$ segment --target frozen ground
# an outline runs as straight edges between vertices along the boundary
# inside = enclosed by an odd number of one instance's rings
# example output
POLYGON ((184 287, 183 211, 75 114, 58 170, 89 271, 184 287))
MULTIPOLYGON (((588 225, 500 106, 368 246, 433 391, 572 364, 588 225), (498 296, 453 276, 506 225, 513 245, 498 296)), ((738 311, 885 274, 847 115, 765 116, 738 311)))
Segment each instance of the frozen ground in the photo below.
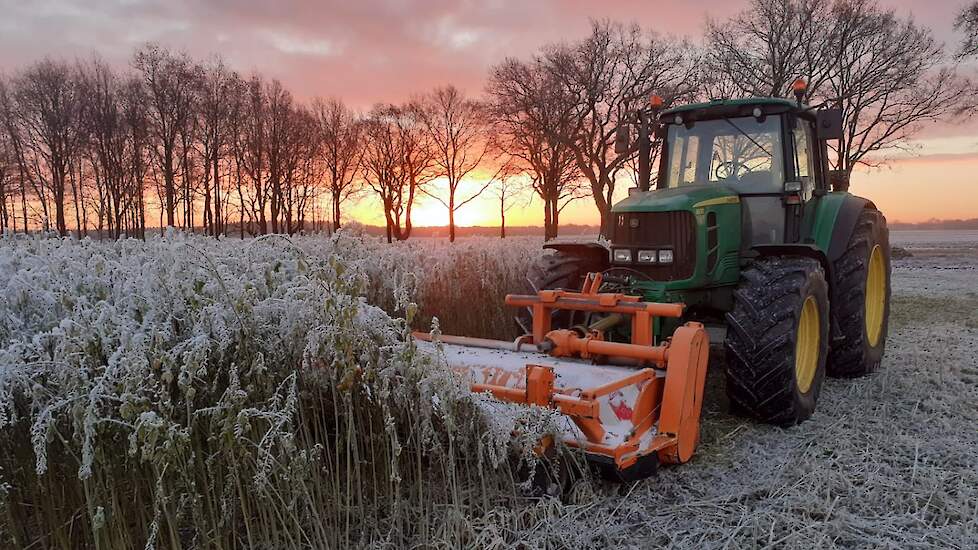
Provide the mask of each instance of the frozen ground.
POLYGON ((701 445, 691 464, 662 469, 657 477, 631 485, 581 487, 569 505, 544 504, 517 513, 542 515, 534 528, 519 535, 532 546, 643 548, 659 546, 693 548, 978 548, 978 232, 892 232, 892 244, 908 248, 914 257, 894 262, 892 311, 887 351, 882 369, 865 380, 826 380, 815 417, 796 428, 785 429, 763 426, 728 415, 719 368, 711 369, 701 445))

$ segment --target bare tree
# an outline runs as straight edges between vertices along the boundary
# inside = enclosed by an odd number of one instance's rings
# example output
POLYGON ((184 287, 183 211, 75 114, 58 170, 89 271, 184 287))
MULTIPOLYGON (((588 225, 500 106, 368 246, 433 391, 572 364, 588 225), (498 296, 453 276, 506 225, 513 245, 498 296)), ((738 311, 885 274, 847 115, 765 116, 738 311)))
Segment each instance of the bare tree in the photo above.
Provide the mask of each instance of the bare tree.
POLYGON ((177 195, 177 178, 182 172, 186 175, 185 169, 181 164, 181 160, 187 157, 179 150, 181 133, 185 134, 193 116, 195 93, 200 76, 199 68, 184 54, 175 54, 156 45, 150 44, 137 51, 132 64, 140 74, 146 87, 149 104, 150 133, 153 139, 154 158, 163 180, 163 196, 165 201, 166 225, 174 226, 177 195))
POLYGON ((139 77, 129 75, 122 84, 119 93, 124 124, 128 134, 129 163, 127 183, 133 204, 130 210, 131 221, 130 226, 140 238, 145 238, 146 218, 145 197, 147 174, 150 163, 148 158, 150 144, 148 124, 147 94, 139 77))
POLYGON ((384 209, 388 241, 409 239, 412 229, 411 213, 414 203, 423 186, 432 180, 435 155, 428 135, 415 106, 376 105, 365 120, 365 144, 363 162, 363 174, 365 182, 378 196, 384 209))
POLYGON ((0 131, 0 232, 16 231, 16 215, 15 188, 17 163, 10 137, 6 132, 0 131))
POLYGON ((286 172, 287 168, 286 164, 289 160, 292 132, 293 97, 289 91, 284 88, 278 80, 274 80, 266 86, 267 110, 266 116, 267 126, 267 142, 266 149, 268 162, 269 202, 271 229, 274 234, 280 232, 280 217, 284 204, 284 191, 286 172))
POLYGON ((710 92, 710 99, 727 98, 735 96, 763 96, 784 97, 791 92, 791 85, 797 78, 804 78, 808 84, 809 100, 812 92, 821 88, 828 80, 833 65, 831 61, 833 33, 831 0, 751 0, 749 8, 727 20, 707 20, 704 56, 704 81, 710 92))
POLYGON ((280 230, 291 235, 304 229, 307 209, 318 196, 323 175, 322 164, 317 161, 320 156, 320 144, 318 132, 318 120, 305 106, 296 106, 290 110, 286 121, 279 152, 282 156, 281 177, 281 213, 280 230))
POLYGON ((564 93, 562 100, 570 114, 571 125, 568 132, 554 135, 555 139, 563 140, 573 153, 578 168, 590 184, 592 196, 600 216, 603 234, 609 234, 612 227, 611 209, 618 174, 637 153, 637 144, 624 154, 617 155, 613 152, 615 132, 619 125, 636 110, 646 105, 653 93, 660 94, 669 105, 675 100, 692 98, 697 88, 698 68, 691 44, 662 38, 650 32, 646 33, 636 24, 628 25, 605 20, 592 22, 591 35, 582 41, 550 48, 545 54, 545 65, 564 93))
POLYGON ((56 230, 63 236, 68 233, 65 214, 66 189, 69 184, 69 172, 76 161, 84 142, 83 105, 82 92, 76 71, 68 64, 47 59, 29 67, 14 80, 14 96, 17 116, 22 132, 24 146, 30 157, 31 178, 38 184, 36 188, 46 214, 48 199, 53 203, 56 230))
MULTIPOLYGON (((143 197, 147 140, 145 136, 146 124, 145 96, 139 79, 121 77, 102 61, 96 58, 89 65, 82 67, 81 76, 85 92, 84 115, 88 139, 86 149, 90 175, 98 201, 94 204, 98 219, 97 229, 101 232, 105 221, 111 237, 118 238, 124 233, 142 237, 145 225, 143 197)), ((82 215, 87 217, 88 206, 82 202, 81 209, 82 215)), ((86 188, 83 180, 79 187, 86 188)))
POLYGON ((958 51, 958 57, 963 58, 973 56, 978 56, 978 1, 975 1, 970 4, 962 8, 955 20, 955 29, 964 32, 965 36, 958 51))
POLYGON ((322 145, 319 139, 318 122, 315 116, 307 108, 301 109, 300 139, 295 172, 290 189, 291 195, 289 202, 288 216, 289 232, 295 233, 307 230, 307 223, 311 221, 309 217, 311 212, 315 217, 315 206, 319 201, 324 189, 322 183, 325 176, 325 167, 320 161, 320 150, 322 145))
POLYGON ((219 57, 200 69, 203 76, 199 81, 196 116, 199 133, 198 143, 204 166, 201 183, 204 202, 202 212, 204 229, 206 233, 216 236, 223 233, 222 196, 222 178, 221 163, 230 147, 230 112, 233 104, 232 100, 241 90, 240 80, 237 74, 227 68, 219 57))
POLYGON ((339 229, 341 222, 341 209, 343 204, 357 194, 362 188, 362 180, 358 178, 363 152, 363 126, 351 110, 346 107, 340 100, 334 99, 325 100, 318 98, 313 101, 313 111, 318 122, 320 146, 320 159, 324 166, 327 189, 330 195, 333 230, 339 229))
POLYGON ((727 81, 738 83, 743 94, 785 96, 794 79, 801 77, 809 81, 805 97, 809 102, 826 101, 839 104, 843 110, 845 135, 836 154, 836 167, 849 175, 857 164, 877 166, 886 160, 880 156, 889 150, 904 149, 923 123, 939 119, 955 111, 966 96, 968 83, 958 76, 955 69, 944 65, 946 58, 942 46, 935 41, 930 31, 898 17, 893 10, 882 10, 874 0, 753 0, 749 9, 725 23, 710 22, 707 38, 707 52, 711 52, 710 70, 723 72, 727 81))
POLYGON ((506 238, 506 214, 517 204, 526 198, 528 187, 523 173, 519 168, 519 164, 510 159, 500 165, 496 172, 489 180, 494 198, 498 203, 498 211, 500 219, 500 238, 506 238))
POLYGON ((736 95, 774 96, 779 97, 789 94, 792 82, 800 77, 805 78, 809 85, 809 92, 816 90, 827 82, 833 65, 832 54, 832 20, 830 0, 751 0, 750 7, 727 21, 719 22, 711 20, 707 22, 705 56, 706 82, 714 81, 719 77, 728 86, 725 92, 736 90, 736 95))
POLYGON ((529 178, 533 189, 543 202, 544 212, 545 238, 550 239, 557 237, 560 212, 572 201, 586 196, 575 155, 565 140, 555 136, 570 135, 574 122, 559 86, 540 59, 527 62, 514 59, 508 59, 492 69, 486 91, 490 99, 489 110, 501 150, 514 160, 529 178))
POLYGON ((838 101, 842 105, 844 121, 844 137, 837 152, 836 167, 850 174, 856 165, 878 166, 886 160, 879 155, 888 151, 905 149, 910 138, 919 131, 921 124, 938 120, 955 111, 970 89, 969 83, 958 76, 954 68, 942 66, 946 58, 942 44, 934 40, 930 30, 917 26, 912 20, 901 20, 894 11, 881 9, 873 0, 845 0, 836 3, 833 9, 833 66, 825 91, 818 90, 825 98, 838 101))
POLYGON ((464 198, 458 196, 459 187, 467 177, 480 167, 486 159, 491 146, 486 127, 485 109, 478 102, 468 99, 455 86, 439 87, 420 100, 418 109, 431 140, 434 152, 434 175, 445 180, 447 197, 443 198, 432 190, 426 190, 426 194, 439 202, 447 209, 449 217, 449 241, 454 242, 456 234, 455 227, 455 213, 483 193, 493 180, 487 180, 478 185, 464 198))
POLYGON ((248 217, 248 232, 252 234, 263 234, 268 232, 266 213, 269 193, 266 174, 268 163, 267 144, 268 124, 267 120, 268 104, 264 82, 260 77, 253 76, 246 85, 246 91, 238 109, 235 124, 235 158, 237 177, 237 189, 241 213, 242 235, 245 229, 244 217, 248 217))
MULTIPOLYGON (((19 195, 22 219, 22 228, 25 233, 29 232, 28 215, 27 186, 29 173, 25 156, 22 138, 15 114, 16 108, 6 79, 0 78, 0 131, 5 137, 12 159, 16 166, 17 188, 19 195)), ((16 229, 16 214, 12 212, 14 219, 13 225, 16 229)))

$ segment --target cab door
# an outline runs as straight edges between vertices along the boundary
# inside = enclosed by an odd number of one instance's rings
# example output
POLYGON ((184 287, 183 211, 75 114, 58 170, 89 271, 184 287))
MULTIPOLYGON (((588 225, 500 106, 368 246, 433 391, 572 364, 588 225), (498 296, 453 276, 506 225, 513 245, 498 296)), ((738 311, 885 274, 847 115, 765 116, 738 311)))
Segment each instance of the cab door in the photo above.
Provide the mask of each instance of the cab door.
POLYGON ((819 188, 821 165, 817 150, 813 122, 801 116, 792 116, 789 120, 789 150, 790 166, 786 175, 785 200, 786 217, 785 222, 785 242, 801 242, 804 236, 809 235, 811 230, 804 220, 812 221, 815 217, 804 213, 813 212, 821 195, 819 188), (788 192, 793 190, 793 186, 800 187, 797 195, 788 192))

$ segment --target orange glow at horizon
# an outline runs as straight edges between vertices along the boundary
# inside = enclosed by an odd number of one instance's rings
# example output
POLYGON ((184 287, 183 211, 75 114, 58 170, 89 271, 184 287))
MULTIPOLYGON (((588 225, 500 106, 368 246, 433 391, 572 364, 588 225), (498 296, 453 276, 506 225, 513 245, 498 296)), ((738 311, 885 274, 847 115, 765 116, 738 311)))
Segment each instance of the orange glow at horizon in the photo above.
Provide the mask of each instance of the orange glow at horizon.
MULTIPOLYGON (((978 153, 971 155, 955 155, 906 158, 893 161, 886 167, 875 169, 857 169, 852 176, 851 192, 872 200, 884 213, 890 222, 919 223, 934 219, 963 219, 978 218, 978 153)), ((484 194, 458 210, 455 216, 456 226, 498 226, 500 222, 498 201, 488 189, 484 194)), ((506 212, 506 226, 543 226, 543 206, 538 199, 525 196, 506 212)), ((421 195, 415 205, 412 218, 413 226, 445 226, 449 223, 447 210, 439 201, 421 195)), ((597 225, 600 221, 592 198, 586 197, 573 202, 561 212, 560 224, 597 225)), ((346 210, 354 220, 370 225, 384 225, 384 219, 378 203, 371 197, 366 197, 358 203, 349 205, 346 210)), ((627 192, 628 182, 622 181, 616 193, 621 199, 627 192)))

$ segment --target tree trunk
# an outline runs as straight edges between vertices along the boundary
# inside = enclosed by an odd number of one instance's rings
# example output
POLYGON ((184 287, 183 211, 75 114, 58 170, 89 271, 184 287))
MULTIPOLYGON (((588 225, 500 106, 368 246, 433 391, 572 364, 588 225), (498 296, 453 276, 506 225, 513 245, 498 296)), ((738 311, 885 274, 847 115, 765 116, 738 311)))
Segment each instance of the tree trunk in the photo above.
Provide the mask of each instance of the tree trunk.
POLYGON ((29 232, 28 221, 28 216, 26 194, 26 179, 22 165, 20 168, 20 186, 21 204, 23 219, 23 226, 25 235, 29 232))
POLYGON ((455 215, 454 197, 454 193, 451 193, 449 199, 449 239, 451 243, 454 243, 456 234, 455 230, 454 213, 455 215))
POLYGON ((596 185, 592 180, 592 197, 600 217, 600 234, 607 237, 611 235, 611 229, 610 202, 604 193, 610 192, 613 184, 607 173, 600 172, 595 176, 598 180, 596 185))
POLYGON ((550 240, 552 237, 552 215, 550 205, 550 199, 545 197, 544 202, 544 211, 545 216, 544 220, 545 240, 550 240))
POLYGON ((172 148, 166 147, 164 153, 164 174, 165 186, 166 220, 167 226, 173 226, 175 217, 175 176, 173 166, 173 155, 172 148))
POLYGON ((203 231, 205 235, 213 235, 213 218, 211 206, 211 193, 210 182, 205 180, 204 197, 203 220, 202 218, 203 231))
POLYGON ((191 173, 191 167, 189 161, 189 152, 188 154, 186 145, 184 148, 183 175, 184 199, 184 225, 186 229, 192 233, 194 232, 193 203, 191 173))
POLYGON ((62 237, 67 236, 67 230, 65 217, 64 188, 64 182, 62 181, 59 187, 55 191, 54 201, 55 199, 56 228, 58 232, 62 237))
POLYGON ((78 195, 78 183, 73 173, 70 179, 73 198, 73 202, 75 217, 75 222, 76 238, 81 239, 81 225, 78 195))
MULTIPOLYGON (((259 223, 259 230, 261 234, 266 234, 268 227, 266 214, 265 209, 265 199, 263 194, 259 198, 259 209, 258 213, 259 223)), ((261 185, 260 179, 256 185, 259 187, 259 193, 263 193, 260 189, 261 185)))
POLYGON ((223 232, 223 209, 221 203, 220 170, 220 158, 218 154, 215 154, 213 170, 215 202, 214 203, 214 222, 216 225, 214 235, 217 236, 223 232))
POLYGON ((559 210, 558 199, 554 198, 551 203, 552 213, 551 217, 552 231, 551 239, 555 239, 558 235, 559 225, 559 210))
POLYGON ((0 174, 0 206, 3 206, 0 210, 0 230, 5 233, 8 228, 9 219, 8 212, 7 196, 5 191, 6 187, 5 177, 0 174))
POLYGON ((503 239, 506 237, 505 216, 505 199, 501 197, 500 204, 500 238, 503 239))
POLYGON ((270 201, 270 212, 272 233, 279 233, 279 214, 281 187, 281 183, 273 171, 270 201))
POLYGON ((404 228, 403 232, 398 231, 398 240, 407 240, 411 234, 412 228, 412 218, 411 220, 413 202, 415 197, 415 191, 417 187, 416 179, 413 175, 410 183, 408 199, 405 215, 404 228))
POLYGON ((340 217, 341 213, 340 208, 340 198, 339 193, 333 193, 332 197, 333 219, 333 230, 334 232, 340 228, 340 217))
POLYGON ((609 210, 599 210, 600 222, 600 234, 605 237, 610 239, 614 230, 613 223, 614 218, 609 210))

